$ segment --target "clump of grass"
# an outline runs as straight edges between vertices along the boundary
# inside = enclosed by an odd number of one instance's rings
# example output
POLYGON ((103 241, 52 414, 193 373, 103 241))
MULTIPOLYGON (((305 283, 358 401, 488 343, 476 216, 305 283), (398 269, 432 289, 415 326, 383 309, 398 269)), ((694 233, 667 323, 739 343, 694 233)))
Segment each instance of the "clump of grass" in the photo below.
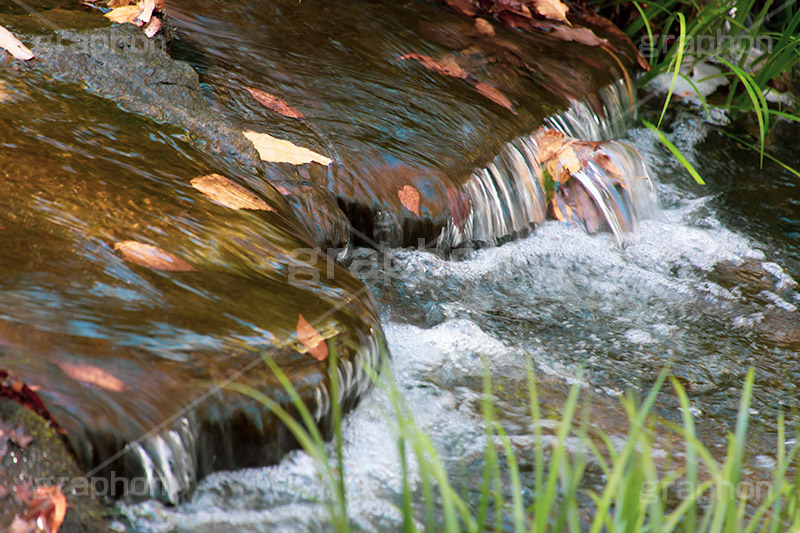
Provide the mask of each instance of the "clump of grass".
MULTIPOLYGON (((495 413, 490 373, 485 370, 482 408, 485 431, 482 478, 477 502, 453 487, 447 467, 440 458, 431 438, 420 428, 387 368, 380 378, 368 369, 381 394, 387 395, 393 410, 402 480, 401 512, 403 531, 502 531, 510 526, 517 532, 543 533, 547 531, 671 532, 800 531, 800 479, 789 475, 798 465, 798 445, 787 451, 783 415, 777 419, 777 462, 767 496, 751 501, 748 492, 739 490, 743 479, 746 440, 754 375, 752 368, 745 379, 735 429, 729 436, 725 460, 718 460, 697 436, 688 396, 678 381, 663 373, 642 401, 629 394, 620 400, 628 415, 629 429, 622 445, 589 423, 589 406, 584 406, 580 417, 580 386, 573 386, 555 424, 555 435, 545 451, 543 418, 534 371, 528 366, 528 389, 531 432, 535 443, 532 480, 526 487, 512 443, 495 413), (663 473, 653 456, 656 423, 670 425, 653 417, 652 409, 666 379, 670 379, 682 411, 682 425, 670 427, 683 443, 684 458, 681 465, 663 473), (583 486, 588 462, 596 463, 602 472, 602 486, 593 490, 583 486), (669 486, 679 480, 690 490, 679 502, 667 497, 669 486), (412 490, 409 456, 414 460, 419 490, 412 490), (528 506, 523 499, 523 489, 533 497, 528 506)), ((234 384, 228 386, 261 401, 283 421, 318 466, 320 477, 332 498, 327 503, 331 525, 339 532, 351 531, 344 480, 347 475, 343 459, 340 407, 336 406, 337 372, 330 371, 335 426, 333 446, 327 446, 309 411, 283 372, 268 358, 267 362, 288 392, 300 416, 297 420, 275 401, 251 389, 234 384)), ((331 368, 336 368, 336 355, 331 354, 331 368)))
MULTIPOLYGON (((670 86, 656 127, 646 124, 648 128, 658 130, 672 101, 676 80, 681 77, 693 87, 706 111, 711 104, 681 70, 682 66, 710 62, 721 68, 721 72, 698 81, 703 82, 718 77, 728 78, 727 93, 710 95, 714 105, 736 114, 754 116, 758 127, 755 143, 743 143, 759 152, 762 165, 764 157, 775 160, 766 153, 766 140, 777 118, 800 121, 800 116, 790 110, 782 109, 780 104, 768 104, 764 94, 780 84, 787 88, 797 75, 797 66, 800 59, 800 9, 795 2, 767 0, 717 0, 713 2, 693 0, 657 0, 645 2, 597 1, 602 11, 620 22, 635 15, 632 21, 623 27, 632 40, 642 42, 646 36, 648 45, 640 51, 648 55, 653 68, 637 81, 642 88, 657 75, 666 74, 670 75, 670 86), (714 42, 712 50, 693 45, 700 42, 714 42), (721 34, 732 38, 715 41, 721 34)), ((703 184, 699 174, 683 156, 677 158, 698 183, 703 184)), ((665 143, 672 153, 676 154, 675 148, 665 143)))

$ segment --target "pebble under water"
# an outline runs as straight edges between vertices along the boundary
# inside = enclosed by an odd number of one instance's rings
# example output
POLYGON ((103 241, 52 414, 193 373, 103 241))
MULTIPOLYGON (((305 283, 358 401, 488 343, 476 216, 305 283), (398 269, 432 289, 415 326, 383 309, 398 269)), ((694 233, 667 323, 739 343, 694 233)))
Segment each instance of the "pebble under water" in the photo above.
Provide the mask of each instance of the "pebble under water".
MULTIPOLYGON (((631 129, 626 138, 644 155, 658 183, 660 213, 639 223, 638 233, 621 247, 610 232, 589 236, 577 227, 550 220, 525 239, 473 252, 462 261, 447 261, 425 251, 397 250, 382 258, 379 273, 366 279, 379 302, 392 357, 390 371, 420 427, 429 433, 456 487, 477 486, 485 437, 481 412, 482 371, 486 362, 495 385, 497 414, 523 464, 534 447, 525 398, 527 360, 533 360, 547 405, 556 414, 571 382, 594 396, 592 420, 614 438, 626 434, 625 416, 615 397, 629 389, 647 391, 667 362, 688 390, 700 437, 718 457, 725 454, 726 432, 734 424, 743 380, 749 365, 757 369, 745 476, 768 477, 775 453, 774 423, 778 410, 788 411, 798 406, 800 332, 798 278, 800 271, 800 239, 796 179, 772 162, 759 169, 757 159, 705 125, 695 113, 681 111, 672 121, 672 135, 694 159, 709 184, 706 188, 695 186, 648 130, 631 129)), ((191 500, 173 508, 153 501, 120 507, 133 530, 153 531, 204 530, 282 531, 327 530, 326 494, 312 458, 296 451, 275 467, 215 473, 202 481, 191 500)), ((357 530, 397 529, 401 523, 400 507, 402 484, 391 403, 383 391, 374 389, 344 422, 344 462, 349 514, 357 530)), ((665 391, 656 405, 655 414, 676 422, 680 416, 676 399, 665 391)), ((790 144, 798 129, 783 125, 782 140, 776 143, 775 154, 796 165, 790 144)), ((653 456, 681 455, 656 440, 653 456)), ((420 506, 422 492, 412 467, 411 490, 420 506)))

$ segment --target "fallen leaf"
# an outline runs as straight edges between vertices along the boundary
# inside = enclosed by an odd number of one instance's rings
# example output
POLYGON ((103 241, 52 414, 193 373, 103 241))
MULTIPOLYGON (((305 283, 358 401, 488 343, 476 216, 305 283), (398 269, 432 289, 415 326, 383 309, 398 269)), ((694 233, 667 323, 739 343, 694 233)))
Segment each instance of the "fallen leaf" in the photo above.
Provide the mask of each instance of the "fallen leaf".
POLYGON ((278 97, 261 90, 248 87, 247 89, 254 98, 265 107, 282 115, 290 118, 301 119, 305 118, 303 114, 290 106, 283 100, 278 97))
POLYGON ((4 27, 0 25, 0 47, 6 50, 14 57, 21 60, 31 60, 35 55, 18 39, 9 31, 4 27))
POLYGON ((444 0, 448 5, 465 15, 476 15, 475 7, 470 0, 444 0))
POLYGON ((246 209, 268 211, 274 211, 274 209, 262 199, 247 189, 223 176, 216 174, 212 174, 192 179, 190 183, 196 189, 202 193, 212 201, 233 209, 246 209))
POLYGON ((117 392, 122 392, 129 390, 129 386, 106 370, 91 365, 83 364, 74 364, 62 362, 57 364, 65 374, 78 381, 85 383, 89 383, 110 391, 117 392))
POLYGON ((137 0, 109 0, 106 5, 111 8, 117 8, 132 5, 137 3, 137 0))
POLYGON ((319 361, 325 360, 328 356, 328 348, 324 338, 319 333, 300 313, 296 329, 298 339, 312 356, 319 361))
POLYGON ((29 436, 24 433, 24 428, 18 426, 8 433, 9 440, 25 450, 29 444, 33 441, 33 437, 29 436))
POLYGON ((601 152, 598 152, 593 159, 599 166, 608 172, 620 176, 623 174, 621 172, 618 168, 611 160, 607 155, 601 152))
POLYGON ((532 15, 525 2, 525 0, 494 0, 494 4, 492 10, 496 12, 500 11, 504 11, 527 18, 532 18, 532 15))
POLYGON ((573 148, 570 144, 566 144, 559 152, 557 156, 561 166, 569 172, 574 173, 580 171, 581 165, 573 148))
POLYGON ((558 26, 553 26, 550 34, 555 37, 564 41, 577 42, 589 46, 599 46, 608 44, 608 40, 599 38, 590 28, 581 28, 558 26))
POLYGON ((418 217, 420 213, 419 209, 420 197, 418 190, 412 186, 406 184, 402 189, 398 190, 398 196, 402 204, 411 212, 418 217))
POLYGON ((313 162, 317 162, 325 166, 330 165, 333 161, 329 158, 305 148, 295 145, 289 141, 276 138, 266 134, 249 131, 244 131, 243 134, 252 142, 259 153, 261 159, 265 161, 278 163, 282 162, 298 165, 313 162))
POLYGON ((534 0, 534 4, 538 13, 547 18, 564 22, 569 23, 566 18, 566 14, 569 8, 564 3, 559 0, 534 0))
POLYGON ((152 38, 162 29, 163 25, 159 18, 153 17, 144 29, 144 33, 148 38, 152 38))
POLYGON ((113 9, 104 15, 107 18, 113 22, 122 24, 127 23, 135 24, 138 17, 142 14, 143 10, 139 5, 128 5, 113 9))
POLYGON ((488 98, 497 104, 507 109, 513 113, 516 114, 513 108, 511 101, 499 90, 485 83, 476 83, 474 87, 479 93, 488 98))
POLYGON ((138 16, 135 21, 136 25, 143 26, 151 21, 153 12, 155 8, 155 0, 143 0, 139 5, 141 6, 142 10, 138 16))
POLYGON ((415 53, 401 55, 398 59, 403 60, 411 59, 417 61, 424 67, 432 71, 442 75, 462 79, 467 78, 468 74, 458 64, 453 56, 448 54, 439 59, 415 53))
POLYGON ((34 491, 24 486, 15 486, 16 493, 19 500, 28 508, 28 512, 20 518, 25 521, 31 521, 35 523, 44 522, 44 530, 52 533, 56 533, 64 521, 67 505, 66 498, 58 486, 39 486, 34 491))
POLYGON ((492 25, 486 20, 482 18, 476 18, 475 21, 475 27, 479 33, 485 36, 490 37, 495 37, 495 31, 492 25))
POLYGON ((195 271, 196 269, 181 259, 155 246, 145 244, 134 241, 121 241, 114 244, 114 249, 121 252, 124 259, 138 265, 164 271, 195 271))

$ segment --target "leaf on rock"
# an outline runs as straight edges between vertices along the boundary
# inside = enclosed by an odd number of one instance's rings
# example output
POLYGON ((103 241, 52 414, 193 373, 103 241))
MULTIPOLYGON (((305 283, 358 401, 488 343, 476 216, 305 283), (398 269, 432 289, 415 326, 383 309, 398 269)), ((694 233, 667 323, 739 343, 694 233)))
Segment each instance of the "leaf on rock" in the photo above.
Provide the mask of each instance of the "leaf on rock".
POLYGON ((568 23, 566 16, 569 7, 559 0, 534 0, 534 4, 537 12, 541 15, 547 18, 568 23))
POLYGON ((140 5, 142 10, 134 22, 139 26, 143 26, 151 21, 153 12, 155 8, 155 0, 143 0, 140 5))
POLYGON ((218 174, 211 174, 192 179, 190 183, 196 189, 211 200, 224 206, 234 209, 244 209, 268 211, 276 211, 261 198, 247 189, 223 176, 218 174))
POLYGON ((477 31, 481 34, 488 37, 495 37, 495 32, 494 27, 486 20, 482 18, 477 18, 474 23, 477 31))
POLYGON ((398 196, 402 204, 411 212, 417 216, 420 214, 419 208, 420 200, 420 196, 418 190, 414 187, 406 184, 402 189, 398 190, 398 196))
POLYGON ((129 390, 129 386, 106 370, 91 365, 83 364, 76 364, 61 362, 57 364, 65 374, 78 381, 95 385, 101 388, 114 392, 123 392, 129 390))
POLYGON ((448 54, 439 59, 415 53, 401 55, 398 59, 403 60, 411 59, 417 61, 424 67, 438 74, 455 78, 464 79, 468 77, 467 72, 460 67, 453 56, 448 54))
POLYGON ((134 241, 121 241, 114 244, 114 249, 120 252, 125 260, 143 266, 163 271, 196 271, 196 269, 184 261, 170 253, 155 246, 145 244, 134 241))
POLYGON ((259 133, 252 131, 244 131, 243 134, 253 143, 263 161, 282 163, 289 163, 297 165, 313 162, 317 162, 325 166, 330 165, 333 161, 329 158, 305 148, 296 145, 288 141, 276 138, 264 133, 259 133))
POLYGON ((9 31, 4 27, 0 25, 0 48, 7 50, 15 58, 22 60, 29 60, 35 56, 30 49, 29 49, 9 31))
POLYGON ((285 101, 278 97, 261 90, 248 87, 247 89, 253 97, 256 100, 265 107, 282 115, 289 118, 301 119, 305 118, 301 112, 288 105, 285 101))
POLYGON ((21 448, 26 449, 30 443, 34 440, 32 436, 26 435, 23 427, 18 426, 11 430, 7 435, 10 440, 21 448))
POLYGON ((300 313, 296 329, 298 339, 301 343, 312 356, 319 361, 325 360, 328 356, 328 347, 323 336, 304 318, 300 313))
POLYGON ((479 93, 488 98, 497 104, 507 109, 516 115, 516 112, 513 108, 511 101, 499 90, 487 84, 479 82, 475 84, 475 88, 479 93))
POLYGON ((128 5, 113 9, 104 15, 107 18, 113 22, 121 24, 126 23, 136 24, 137 18, 143 13, 143 9, 138 5, 128 5))
MULTIPOLYGON (((33 490, 24 486, 15 486, 17 497, 27 508, 27 513, 20 517, 22 521, 29 521, 37 524, 43 522, 44 530, 52 533, 56 533, 64 521, 67 505, 66 498, 58 486, 43 486, 37 487, 33 490)), ((41 531, 38 527, 35 531, 41 531)))
POLYGON ((589 46, 599 46, 608 44, 608 41, 597 36, 591 29, 582 27, 583 28, 556 26, 554 26, 550 34, 555 37, 561 40, 580 43, 589 46))
POLYGON ((145 26, 144 31, 145 35, 149 38, 152 38, 162 29, 163 25, 160 19, 155 17, 151 18, 150 22, 145 26))

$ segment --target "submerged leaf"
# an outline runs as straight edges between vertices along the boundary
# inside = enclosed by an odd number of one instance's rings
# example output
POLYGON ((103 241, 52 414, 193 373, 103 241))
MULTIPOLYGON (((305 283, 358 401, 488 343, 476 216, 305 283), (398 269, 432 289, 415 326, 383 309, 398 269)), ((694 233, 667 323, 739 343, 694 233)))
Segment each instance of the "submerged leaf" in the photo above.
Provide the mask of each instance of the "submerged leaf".
POLYGON ((114 249, 121 252, 124 259, 138 265, 164 271, 195 271, 196 269, 181 259, 155 246, 145 244, 134 241, 121 241, 114 244, 114 249))
POLYGON ((328 348, 324 338, 300 313, 296 329, 298 339, 301 343, 314 358, 320 361, 325 360, 328 356, 328 348))
POLYGON ((61 362, 57 364, 65 374, 78 381, 95 385, 101 388, 115 392, 123 392, 130 389, 130 387, 107 371, 91 365, 85 364, 74 364, 61 362))
POLYGON ((419 209, 420 197, 418 190, 412 186, 407 185, 398 191, 398 196, 402 204, 411 212, 418 217, 420 213, 419 209))
POLYGON ((511 101, 499 90, 487 84, 479 82, 475 84, 475 88, 479 93, 488 98, 497 104, 507 109, 516 115, 516 113, 513 108, 511 101))
POLYGON ((317 162, 325 166, 330 165, 333 161, 329 158, 305 148, 295 145, 289 141, 284 140, 273 137, 267 134, 250 131, 244 131, 243 134, 252 142, 259 153, 262 160, 270 162, 282 163, 289 163, 297 165, 313 162, 317 162))
POLYGON ((0 48, 7 50, 15 58, 22 60, 31 60, 35 55, 18 39, 9 31, 4 27, 0 25, 0 48))
POLYGON ((288 105, 285 101, 278 97, 261 90, 248 87, 247 89, 256 100, 265 107, 282 115, 290 118, 303 119, 305 115, 288 105))
POLYGON ((467 72, 460 67, 452 55, 444 55, 441 59, 437 59, 424 55, 413 53, 401 55, 398 59, 403 60, 411 59, 417 61, 424 67, 438 74, 455 78, 464 79, 468 77, 467 72))
POLYGON ((262 199, 247 189, 218 174, 212 174, 192 179, 190 183, 194 188, 198 190, 211 200, 227 207, 234 209, 245 209, 269 211, 274 211, 274 209, 262 199))

